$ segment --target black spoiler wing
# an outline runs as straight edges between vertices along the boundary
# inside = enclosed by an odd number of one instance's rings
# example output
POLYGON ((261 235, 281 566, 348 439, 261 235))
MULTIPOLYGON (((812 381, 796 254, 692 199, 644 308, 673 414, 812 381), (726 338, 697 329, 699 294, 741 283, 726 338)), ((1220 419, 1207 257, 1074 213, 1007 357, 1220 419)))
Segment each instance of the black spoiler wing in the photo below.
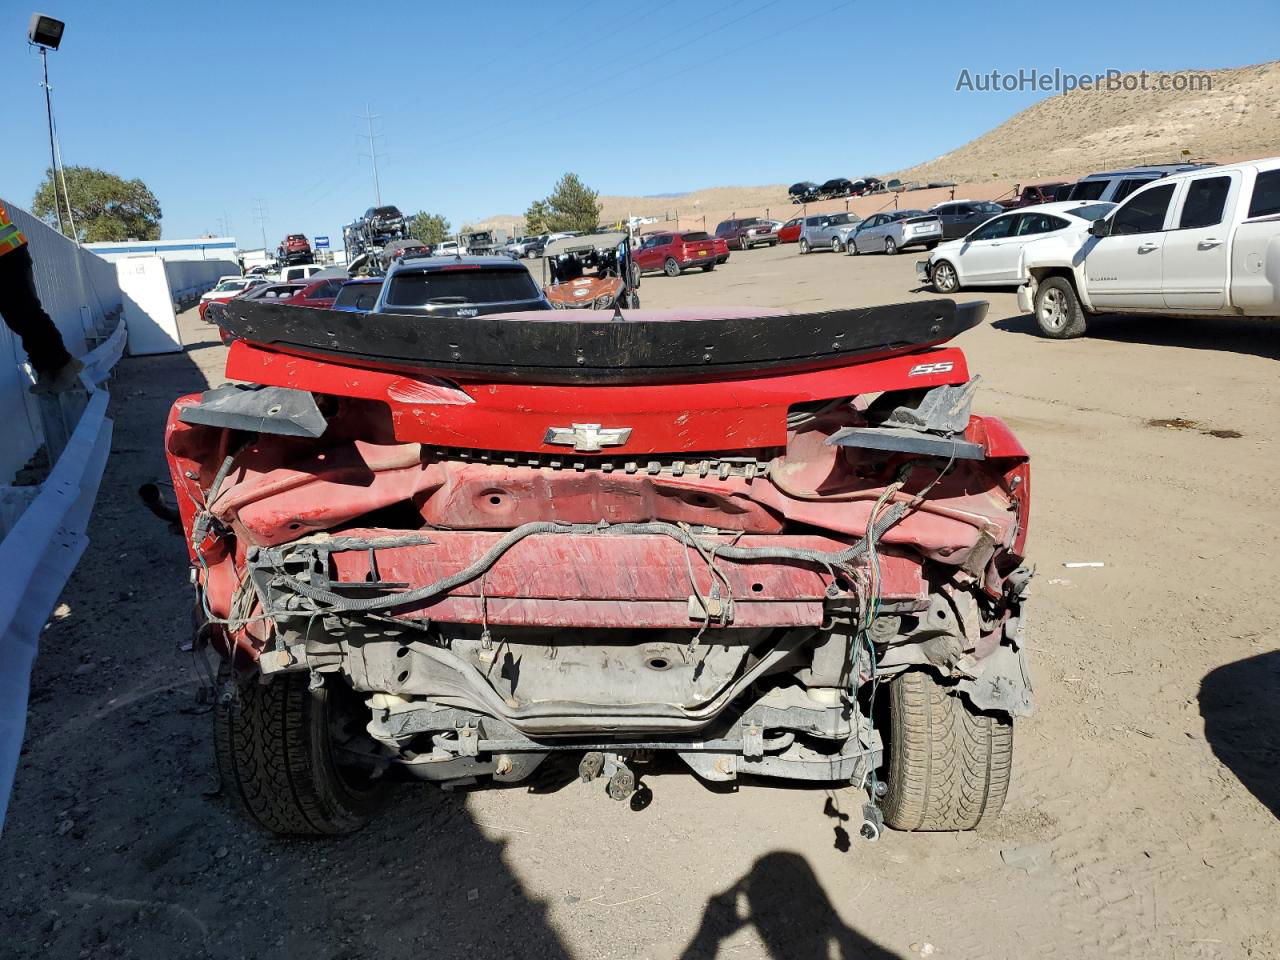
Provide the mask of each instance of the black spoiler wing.
POLYGON ((983 321, 988 305, 984 300, 958 304, 948 298, 899 304, 798 313, 734 310, 628 311, 620 317, 608 311, 546 311, 459 318, 327 310, 255 301, 234 301, 211 308, 210 317, 233 336, 273 350, 334 359, 339 364, 436 372, 453 376, 549 383, 618 384, 749 376, 752 372, 843 366, 942 344, 983 321))

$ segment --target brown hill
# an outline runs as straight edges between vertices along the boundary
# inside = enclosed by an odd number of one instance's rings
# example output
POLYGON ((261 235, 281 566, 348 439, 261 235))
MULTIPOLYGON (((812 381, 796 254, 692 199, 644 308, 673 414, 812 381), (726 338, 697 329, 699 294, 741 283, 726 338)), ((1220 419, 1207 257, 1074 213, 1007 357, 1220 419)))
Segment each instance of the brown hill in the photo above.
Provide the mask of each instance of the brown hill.
POLYGON ((1280 60, 1254 66, 1173 74, 1149 73, 1146 90, 1098 90, 1051 96, 1027 108, 988 133, 940 157, 898 173, 901 180, 979 180, 996 177, 1023 179, 1077 174, 1136 162, 1176 162, 1184 149, 1192 156, 1220 160, 1273 155, 1280 146, 1280 60), (1193 92, 1156 89, 1163 82, 1191 74, 1208 79, 1207 88, 1193 92))
MULTIPOLYGON (((986 200, 1007 194, 1015 182, 1077 177, 1096 170, 1141 162, 1177 162, 1185 149, 1192 157, 1226 161, 1273 155, 1280 151, 1280 60, 1263 64, 1229 69, 1179 72, 1209 78, 1196 91, 1156 89, 1172 74, 1146 73, 1146 89, 1082 91, 1053 95, 1032 105, 981 137, 925 163, 884 176, 910 181, 956 180, 955 196, 986 200)), ((632 216, 652 216, 687 229, 715 223, 732 215, 770 216, 784 220, 798 211, 787 202, 786 184, 706 188, 675 197, 601 196, 604 222, 632 216)), ((810 205, 811 212, 850 208, 862 215, 893 204, 893 198, 880 196, 810 205)), ((950 189, 903 193, 898 199, 902 207, 925 207, 949 198, 950 189)), ((488 217, 483 224, 518 230, 524 225, 521 216, 488 217)))

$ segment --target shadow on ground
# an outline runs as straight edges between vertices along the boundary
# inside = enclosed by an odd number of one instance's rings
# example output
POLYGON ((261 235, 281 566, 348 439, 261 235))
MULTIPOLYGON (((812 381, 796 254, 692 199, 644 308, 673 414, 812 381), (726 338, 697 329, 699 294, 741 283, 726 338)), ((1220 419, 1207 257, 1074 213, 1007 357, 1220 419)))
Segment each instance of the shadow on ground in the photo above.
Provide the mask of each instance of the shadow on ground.
POLYGON ((191 597, 183 539, 149 512, 135 492, 144 483, 158 481, 171 499, 163 453, 164 420, 174 397, 222 381, 222 347, 188 316, 188 352, 122 360, 112 390, 113 448, 89 530, 90 545, 62 596, 63 608, 43 633, 33 676, 26 738, 0 850, 0 926, 4 958, 135 958, 139 960, 417 958, 560 958, 571 954, 549 922, 543 902, 527 894, 504 860, 505 843, 489 840, 470 814, 467 797, 416 786, 397 791, 387 809, 359 834, 317 842, 284 841, 248 827, 219 793, 212 748, 210 707, 196 698, 202 678, 182 646, 191 636, 191 597))
POLYGON ((1280 651, 1273 651, 1222 666, 1207 674, 1202 681, 1199 696, 1200 711, 1204 720, 1206 737, 1214 753, 1253 795, 1280 819, 1280 668, 1280 651))
MULTIPOLYGON (((1085 337, 1093 340, 1224 351, 1257 356, 1267 359, 1280 359, 1280 325, 1267 318, 1231 317, 1193 318, 1189 317, 1101 315, 1089 318, 1085 337)), ((992 327, 1000 331, 1042 337, 1032 315, 1024 314, 992 322, 992 327)))
POLYGON ((682 953, 681 960, 709 960, 718 956, 722 945, 745 927, 752 927, 759 942, 773 960, 828 960, 899 960, 899 955, 876 944, 842 921, 806 859, 797 853, 776 851, 757 859, 748 873, 731 887, 710 897, 697 933, 682 953))

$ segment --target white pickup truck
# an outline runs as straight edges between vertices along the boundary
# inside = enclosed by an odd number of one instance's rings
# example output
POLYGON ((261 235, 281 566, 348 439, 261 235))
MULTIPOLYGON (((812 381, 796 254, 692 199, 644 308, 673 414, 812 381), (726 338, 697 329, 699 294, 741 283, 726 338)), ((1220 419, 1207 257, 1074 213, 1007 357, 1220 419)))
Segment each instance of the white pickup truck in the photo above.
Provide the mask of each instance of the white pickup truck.
POLYGON ((1089 314, 1120 313, 1178 316, 1280 316, 1280 157, 1185 172, 1157 180, 1131 194, 1105 218, 1094 222, 1083 242, 1069 235, 1036 241, 1024 246, 1020 259, 1019 308, 1034 315, 1041 333, 1059 340, 1083 335, 1089 314))

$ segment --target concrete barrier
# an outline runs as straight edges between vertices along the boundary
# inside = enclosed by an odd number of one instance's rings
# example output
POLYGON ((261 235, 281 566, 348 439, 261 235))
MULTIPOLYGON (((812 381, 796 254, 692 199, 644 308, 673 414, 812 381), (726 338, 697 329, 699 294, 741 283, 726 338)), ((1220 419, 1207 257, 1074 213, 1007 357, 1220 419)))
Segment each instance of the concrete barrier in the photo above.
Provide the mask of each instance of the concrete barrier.
MULTIPOLYGON (((36 286, 45 308, 58 327, 70 352, 80 357, 111 333, 121 312, 122 298, 114 265, 83 249, 7 199, 4 206, 27 239, 35 265, 36 286)), ((6 415, 0 419, 0 484, 8 483, 18 470, 30 459, 43 440, 38 405, 29 392, 30 381, 21 366, 26 358, 19 341, 6 327, 0 324, 0 408, 6 415)))
POLYGON ((179 310, 185 309, 197 302, 203 293, 213 288, 221 276, 240 276, 240 266, 233 260, 200 260, 180 261, 164 259, 164 270, 169 286, 172 300, 179 310))
POLYGON ((31 395, 20 342, 5 326, 0 326, 0 407, 7 415, 0 420, 0 824, 1 828, 23 738, 30 676, 41 631, 88 542, 87 527, 111 445, 111 422, 107 415, 108 395, 102 384, 123 351, 127 331, 121 317, 124 301, 115 266, 84 250, 6 200, 5 207, 28 240, 35 267, 36 286, 43 305, 59 329, 69 351, 86 364, 81 380, 85 390, 38 398, 31 395), (39 485, 15 487, 8 484, 43 442, 53 462, 39 485))

